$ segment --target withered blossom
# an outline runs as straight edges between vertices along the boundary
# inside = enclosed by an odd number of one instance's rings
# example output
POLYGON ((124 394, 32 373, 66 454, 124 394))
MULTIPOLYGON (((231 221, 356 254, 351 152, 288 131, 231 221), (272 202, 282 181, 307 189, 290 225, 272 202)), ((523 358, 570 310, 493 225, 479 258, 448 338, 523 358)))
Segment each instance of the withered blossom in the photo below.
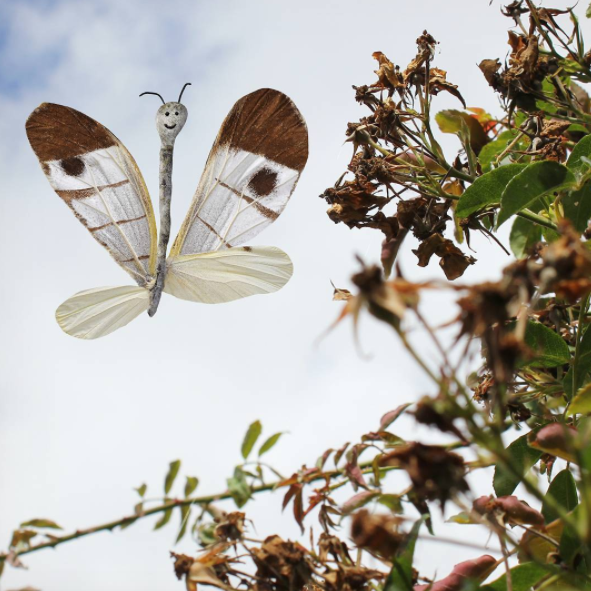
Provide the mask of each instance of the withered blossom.
MULTIPOLYGON (((455 96, 466 106, 457 86, 447 81, 445 71, 431 66, 437 41, 425 31, 417 40, 418 54, 404 70, 390 61, 383 52, 374 52, 373 57, 378 61, 377 82, 372 85, 354 86, 357 101, 368 107, 372 114, 347 125, 347 141, 353 143, 354 153, 347 170, 354 175, 352 179, 341 179, 321 195, 329 204, 328 215, 334 223, 343 223, 352 228, 370 228, 380 230, 384 235, 380 257, 386 276, 390 275, 403 242, 410 232, 419 240, 419 247, 415 250, 421 266, 425 266, 433 254, 440 259, 440 265, 448 279, 455 280, 476 260, 464 254, 458 246, 444 236, 450 216, 448 212, 454 199, 464 191, 457 181, 446 178, 449 165, 442 164, 440 156, 421 139, 416 129, 424 125, 424 114, 417 111, 415 101, 425 106, 428 96, 444 91, 455 96), (389 211, 391 202, 396 202, 396 212, 389 211), (433 183, 439 184, 439 189, 433 188, 433 183), (451 199, 443 198, 447 193, 451 199)), ((473 123, 481 132, 479 147, 490 141, 477 119, 466 114, 469 123, 473 123)), ((460 169, 465 165, 458 161, 460 169)))
POLYGON ((364 509, 357 512, 353 517, 351 525, 351 537, 356 546, 367 550, 372 553, 382 557, 388 560, 392 559, 396 552, 406 539, 406 534, 400 530, 401 519, 395 516, 382 514, 372 514, 368 511, 364 509))
POLYGON ((463 457, 440 446, 423 444, 416 442, 411 442, 400 446, 384 455, 380 460, 380 466, 398 466, 407 472, 412 482, 414 491, 417 496, 429 500, 438 500, 442 506, 457 493, 466 492, 469 488, 465 478, 466 470, 463 457))
POLYGON ((233 512, 231 513, 225 514, 221 517, 216 519, 217 524, 214 531, 215 537, 222 541, 237 540, 241 538, 244 532, 245 514, 241 512, 233 512))
POLYGON ((290 590, 299 589, 311 581, 312 573, 312 560, 307 550, 297 542, 285 541, 276 534, 265 539, 261 546, 252 549, 252 555, 257 568, 257 576, 275 583, 275 589, 290 590))

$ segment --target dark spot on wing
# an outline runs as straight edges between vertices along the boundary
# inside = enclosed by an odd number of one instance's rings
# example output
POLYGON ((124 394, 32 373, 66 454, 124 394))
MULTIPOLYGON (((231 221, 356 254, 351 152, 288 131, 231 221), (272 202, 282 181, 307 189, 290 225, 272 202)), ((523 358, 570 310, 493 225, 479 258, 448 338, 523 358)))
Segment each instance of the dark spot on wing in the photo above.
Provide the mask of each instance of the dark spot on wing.
POLYGON ((243 246, 242 249, 247 252, 251 252, 252 251, 252 247, 248 246, 243 246))
POLYGON ((67 175, 76 177, 81 175, 84 171, 85 167, 84 161, 80 157, 77 156, 61 160, 60 165, 63 170, 67 175))
POLYGON ((277 173, 266 167, 256 172, 250 180, 248 186, 254 193, 260 197, 265 197, 272 193, 277 184, 277 173))

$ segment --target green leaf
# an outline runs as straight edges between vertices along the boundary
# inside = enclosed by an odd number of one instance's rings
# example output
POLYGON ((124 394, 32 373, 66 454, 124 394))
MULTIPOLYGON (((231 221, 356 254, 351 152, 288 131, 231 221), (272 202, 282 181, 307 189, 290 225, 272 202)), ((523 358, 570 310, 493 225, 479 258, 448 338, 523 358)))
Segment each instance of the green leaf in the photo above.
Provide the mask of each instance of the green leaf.
POLYGON ((567 410, 566 415, 570 417, 576 414, 586 414, 591 413, 591 384, 587 384, 578 390, 576 394, 573 398, 567 410))
POLYGON ((588 172, 591 168, 591 135, 586 135, 574 147, 567 161, 567 167, 576 174, 580 175, 588 172))
POLYGON ((132 525, 137 521, 138 517, 131 517, 129 518, 124 520, 120 525, 120 529, 122 532, 125 528, 126 529, 132 525))
POLYGON ((139 496, 143 498, 144 497, 147 490, 147 486, 145 483, 140 486, 134 489, 138 494, 139 496))
POLYGON ((172 487, 177 476, 181 466, 181 461, 177 460, 169 463, 169 470, 165 478, 164 488, 165 496, 169 493, 172 487))
MULTIPOLYGON (((575 528, 569 527, 564 527, 560 540, 559 553, 563 562, 568 565, 573 565, 579 559, 576 557, 584 557, 589 551, 588 546, 582 545, 579 535, 575 528)), ((583 519, 588 518, 584 504, 578 505, 571 515, 576 523, 581 523, 583 519)))
POLYGON ((556 162, 550 161, 541 161, 530 164, 522 171, 509 181, 501 197, 501 205, 497 222, 497 228, 513 215, 521 211, 540 198, 552 192, 557 191, 573 186, 575 182, 575 178, 572 172, 566 167, 556 162))
POLYGON ((219 541, 215 535, 216 523, 206 523, 199 526, 197 532, 199 539, 200 543, 204 546, 208 546, 213 544, 219 541))
POLYGON ((477 178, 466 190, 461 196, 458 202, 455 213, 456 218, 463 219, 487 206, 494 204, 500 204, 503 192, 512 178, 524 170, 528 166, 524 164, 509 164, 493 170, 477 178))
POLYGON ((563 386, 567 399, 571 400, 573 396, 583 385, 587 376, 591 370, 591 330, 586 329, 578 345, 578 359, 576 365, 576 383, 573 383, 573 367, 570 368, 563 381, 563 386))
POLYGON ((175 543, 178 543, 184 536, 186 532, 188 526, 191 509, 191 505, 185 505, 180 507, 181 519, 181 523, 177 537, 175 543))
POLYGON ((384 591, 413 591, 413 582, 412 569, 415 547, 420 528, 424 521, 424 517, 416 521, 405 542, 401 547, 393 559, 393 566, 389 574, 384 587, 384 591))
POLYGON ((547 524, 550 523, 559 517, 558 513, 549 505, 548 499, 552 499, 561 506, 568 512, 574 510, 578 504, 578 499, 576 483, 569 469, 564 469, 554 477, 545 496, 542 508, 542 513, 547 524))
POLYGON ((241 452, 244 459, 247 459, 262 431, 262 427, 261 422, 257 420, 250 425, 245 435, 241 448, 241 452))
POLYGON ((493 486, 497 496, 502 496, 511 495, 522 479, 523 475, 538 461, 542 454, 541 451, 529 447, 527 440, 527 433, 514 441, 508 446, 507 450, 510 461, 517 474, 515 474, 504 466, 500 464, 496 465, 493 481, 493 486))
POLYGON ((522 258, 531 248, 535 244, 541 240, 542 236, 541 226, 521 217, 516 217, 513 223, 509 239, 511 250, 516 258, 522 258))
POLYGON ((191 476, 187 476, 186 478, 186 482, 184 492, 185 498, 187 498, 194 492, 197 487, 199 483, 199 479, 196 477, 191 476))
POLYGON ((261 446, 258 452, 259 457, 274 447, 283 433, 279 432, 269 437, 261 446))
POLYGON ((590 3, 586 11, 586 16, 587 18, 591 18, 591 5, 590 3))
POLYGON ((435 118, 441 131, 445 133, 452 133, 458 135, 464 144, 467 139, 471 148, 475 154, 479 154, 480 150, 490 141, 478 119, 465 112, 454 110, 445 110, 436 114, 435 118))
POLYGON ((163 513, 161 517, 157 522, 154 527, 154 530, 157 530, 163 527, 169 522, 172 515, 172 508, 168 509, 166 509, 163 513))
POLYGON ((473 524, 476 522, 472 518, 469 513, 465 512, 460 513, 455 515, 448 518, 446 522, 462 524, 473 524))
POLYGON ((20 524, 20 527, 33 527, 38 528, 57 529, 61 530, 63 528, 53 521, 48 519, 36 518, 20 524))
MULTIPOLYGON (((513 591, 528 591, 545 577, 549 575, 549 570, 533 562, 528 562, 511 568, 511 579, 513 591)), ((507 591, 507 587, 506 573, 491 583, 481 588, 484 591, 507 591)))
POLYGON ((228 489, 238 508, 240 508, 247 503, 251 496, 251 489, 246 479, 246 476, 244 472, 240 467, 235 467, 234 476, 228 479, 227 480, 228 489))
POLYGON ((562 201, 564 216, 570 220, 577 231, 581 233, 586 230, 591 216, 591 182, 588 182, 580 189, 569 193, 563 197, 562 201))
POLYGON ((393 512, 399 514, 403 513, 403 509, 401 501, 401 497, 399 495, 391 494, 386 493, 381 495, 377 498, 377 502, 383 505, 389 509, 393 512))
MULTIPOLYGON (((490 142, 483 147, 478 156, 479 161, 482 169, 485 173, 492 169, 492 163, 499 155, 503 153, 510 143, 515 140, 515 139, 519 133, 517 130, 508 130, 499 134, 498 138, 490 142)), ((523 149, 525 142, 520 140, 515 147, 515 149, 523 149)))
POLYGON ((526 327, 525 336, 524 340, 527 346, 533 350, 536 356, 535 358, 527 363, 528 366, 539 367, 555 367, 569 363, 571 358, 569 348, 567 344, 562 337, 552 330, 541 323, 529 321, 526 327))

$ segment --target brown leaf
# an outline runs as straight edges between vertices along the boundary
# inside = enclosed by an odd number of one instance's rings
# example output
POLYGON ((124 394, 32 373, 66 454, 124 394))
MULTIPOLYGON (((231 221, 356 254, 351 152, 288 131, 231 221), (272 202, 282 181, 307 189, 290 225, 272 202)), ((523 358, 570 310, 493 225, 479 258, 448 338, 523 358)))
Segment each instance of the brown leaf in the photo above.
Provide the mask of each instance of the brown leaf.
POLYGON ((542 564, 546 563, 549 555, 555 552, 561 539, 564 527, 562 520, 558 519, 547 525, 543 532, 545 536, 556 542, 554 544, 550 541, 537 535, 535 531, 526 531, 519 542, 519 546, 520 550, 518 556, 520 562, 525 562, 533 560, 542 564))
POLYGON ((494 522, 508 523, 512 525, 523 524, 541 528, 544 524, 544 518, 541 513, 524 502, 519 500, 516 496, 511 495, 495 498, 492 496, 483 496, 475 500, 473 504, 473 510, 480 515, 486 515, 492 517, 494 522))
POLYGON ((347 301, 353 297, 350 291, 346 289, 338 288, 331 281, 331 285, 332 285, 334 290, 333 297, 333 301, 347 301))
POLYGON ((440 257, 440 264, 448 280, 454 280, 463 275, 467 267, 477 262, 473 257, 467 256, 450 240, 445 238, 439 234, 432 234, 429 238, 420 244, 418 248, 412 252, 419 258, 418 264, 422 267, 427 266, 430 260, 433 255, 440 257))
POLYGON ((577 464, 579 461, 575 453, 575 439, 577 435, 577 430, 572 427, 557 423, 553 423, 545 426, 537 432, 531 432, 528 438, 528 444, 532 447, 561 458, 567 461, 577 464))
POLYGON ((413 591, 459 591, 464 588, 466 583, 470 580, 475 580, 482 583, 496 567, 497 561, 491 555, 484 555, 479 558, 465 561, 455 565, 450 575, 434 583, 426 585, 416 585, 413 591))
POLYGON ((485 59, 480 62, 479 67, 483 73, 486 79, 490 86, 496 88, 498 77, 498 72, 501 67, 501 62, 497 59, 485 59))
POLYGON ((468 485, 465 479, 466 471, 463 458, 457 454, 449 451, 440 446, 426 445, 416 442, 410 442, 396 448, 392 451, 383 455, 380 461, 380 466, 397 466, 405 470, 411 479, 416 496, 423 499, 432 500, 439 500, 442 506, 455 492, 464 492, 468 490, 468 485))
POLYGON ((387 429, 392 423, 396 421, 399 416, 411 405, 411 403, 407 403, 399 406, 395 409, 388 412, 381 417, 380 422, 379 431, 383 431, 387 429))
POLYGON ((404 80, 397 67, 381 52, 377 51, 372 54, 372 57, 378 61, 379 67, 376 73, 378 77, 378 85, 393 92, 398 89, 404 89, 405 85, 404 80))
POLYGON ((367 550, 389 560, 393 557, 405 538, 405 534, 399 531, 399 527, 401 523, 401 519, 390 515, 376 514, 370 514, 367 510, 363 509, 354 515, 351 525, 351 537, 356 546, 367 550))

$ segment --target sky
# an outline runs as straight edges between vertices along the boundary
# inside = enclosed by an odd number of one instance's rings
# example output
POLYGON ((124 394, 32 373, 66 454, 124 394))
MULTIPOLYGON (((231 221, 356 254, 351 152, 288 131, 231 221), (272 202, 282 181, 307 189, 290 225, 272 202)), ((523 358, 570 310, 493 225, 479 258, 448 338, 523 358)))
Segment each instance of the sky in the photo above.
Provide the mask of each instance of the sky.
MULTIPOLYGON (((448 80, 458 85, 468 104, 499 113, 498 102, 475 65, 483 58, 505 57, 508 20, 500 15, 498 2, 485 0, 378 0, 220 1, 157 0, 1 0, 0 15, 0 204, 3 286, 0 297, 0 549, 7 548, 12 530, 25 520, 38 517, 52 518, 69 531, 127 515, 137 500, 133 488, 146 481, 150 495, 159 496, 169 461, 183 459, 183 473, 200 477, 200 494, 221 492, 240 457, 240 442, 249 423, 260 418, 266 434, 289 431, 267 458, 286 475, 315 460, 326 448, 339 446, 377 428, 381 414, 433 390, 388 329, 366 316, 359 335, 366 357, 356 350, 350 325, 344 323, 318 341, 341 309, 332 299, 330 280, 345 288, 357 266, 355 255, 377 263, 380 238, 376 232, 351 230, 332 224, 318 195, 337 180, 351 156, 351 145, 343 145, 345 125, 365 114, 355 102, 351 86, 373 82, 377 50, 404 67, 415 55, 415 40, 426 28, 439 42, 435 66, 448 71, 448 80), (24 123, 29 113, 43 101, 68 105, 100 121, 122 140, 138 162, 153 197, 157 194, 159 140, 153 123, 159 99, 137 95, 152 90, 173 101, 184 83, 191 82, 182 99, 190 115, 174 151, 173 236, 184 217, 219 125, 237 98, 262 87, 276 88, 290 95, 308 122, 310 145, 309 161, 286 212, 252 243, 278 246, 289 254, 295 265, 294 277, 282 291, 218 306, 203 306, 165 296, 154 319, 144 316, 104 339, 85 343, 61 333, 53 314, 62 301, 84 288, 129 284, 128 277, 88 235, 51 190, 25 138, 24 123)), ((189 539, 174 548, 175 528, 151 532, 154 523, 147 520, 122 532, 104 533, 24 558, 29 570, 8 569, 0 582, 4 591, 29 585, 46 591, 142 589, 146 591, 185 588, 174 577, 167 551, 196 552, 189 539)), ((274 533, 293 538, 299 534, 289 515, 280 515, 280 494, 258 498, 247 510, 261 537, 274 533)), ((478 555, 454 546, 422 542, 417 555, 424 575, 447 574, 454 563, 478 555)), ((487 240, 476 235, 473 245, 480 263, 468 269, 465 281, 494 280, 508 260, 487 240)), ((403 270, 410 278, 442 278, 437 264, 418 270, 411 240, 399 256, 403 270)), ((424 312, 436 325, 454 313, 445 295, 428 299, 424 312)), ((440 535, 486 541, 470 526, 440 525, 440 535)), ((435 435, 403 420, 398 428, 401 436, 432 442, 435 435)), ((439 96, 434 108, 459 108, 456 98, 439 96)), ((392 492, 404 488, 403 475, 388 481, 392 492)), ((457 148, 454 138, 441 138, 451 153, 457 148)), ((426 356, 434 355, 427 343, 419 343, 426 356)), ((568 2, 555 0, 552 5, 564 9, 568 2)), ((480 483, 488 494, 488 475, 480 483)), ((584 2, 575 9, 583 17, 584 2)))

